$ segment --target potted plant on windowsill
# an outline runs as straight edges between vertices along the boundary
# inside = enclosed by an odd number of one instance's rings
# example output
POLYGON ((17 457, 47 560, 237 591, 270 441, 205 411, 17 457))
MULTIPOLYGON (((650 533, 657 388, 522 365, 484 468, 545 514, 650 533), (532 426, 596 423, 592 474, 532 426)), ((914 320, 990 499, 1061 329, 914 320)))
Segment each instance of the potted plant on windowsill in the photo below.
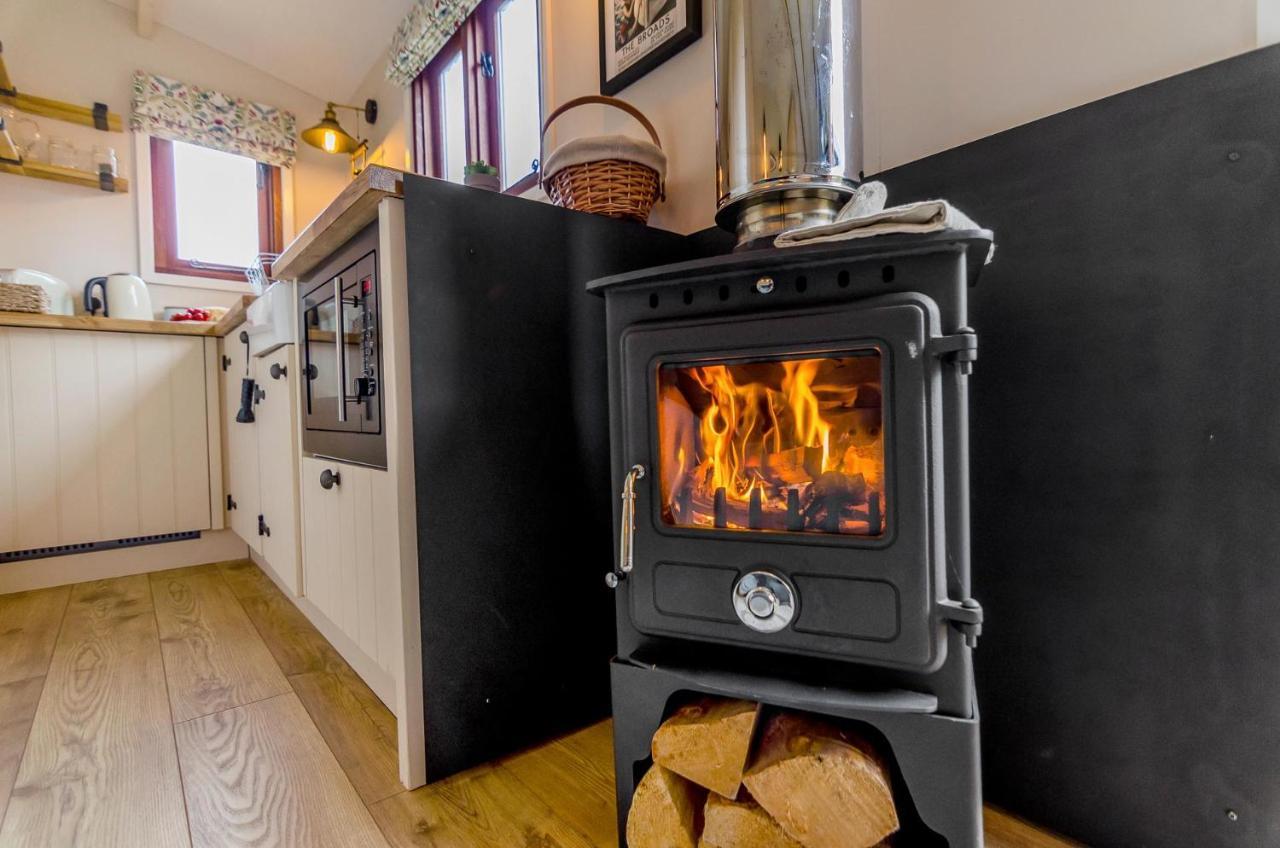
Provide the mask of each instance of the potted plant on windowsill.
POLYGON ((498 169, 482 160, 478 160, 467 164, 464 168, 464 185, 492 191, 499 191, 501 188, 498 169))

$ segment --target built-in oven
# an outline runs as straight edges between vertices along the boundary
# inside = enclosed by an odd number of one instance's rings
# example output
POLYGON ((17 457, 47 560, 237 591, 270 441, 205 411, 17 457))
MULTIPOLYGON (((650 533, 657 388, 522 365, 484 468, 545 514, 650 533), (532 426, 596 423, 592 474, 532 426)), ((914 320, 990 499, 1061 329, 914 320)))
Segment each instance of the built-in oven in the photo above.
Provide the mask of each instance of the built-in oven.
POLYGON ((303 450, 313 455, 382 468, 386 468, 386 445, 383 424, 383 400, 379 286, 377 262, 377 233, 376 222, 356 236, 299 286, 301 359, 304 369, 302 406, 304 419, 303 450))

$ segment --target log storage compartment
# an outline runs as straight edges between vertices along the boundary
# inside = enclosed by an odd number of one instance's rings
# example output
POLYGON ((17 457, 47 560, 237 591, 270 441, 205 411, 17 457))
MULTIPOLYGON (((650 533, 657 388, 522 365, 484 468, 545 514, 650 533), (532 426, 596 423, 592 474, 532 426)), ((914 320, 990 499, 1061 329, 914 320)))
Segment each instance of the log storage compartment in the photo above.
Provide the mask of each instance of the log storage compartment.
POLYGON ((651 845, 798 845, 804 848, 889 844, 981 846, 981 804, 972 655, 982 624, 982 608, 969 592, 967 383, 977 354, 977 334, 967 326, 967 296, 990 252, 992 234, 975 230, 876 237, 854 242, 740 252, 598 280, 587 287, 606 299, 617 556, 606 582, 614 589, 619 652, 612 669, 621 831, 635 848, 651 845))

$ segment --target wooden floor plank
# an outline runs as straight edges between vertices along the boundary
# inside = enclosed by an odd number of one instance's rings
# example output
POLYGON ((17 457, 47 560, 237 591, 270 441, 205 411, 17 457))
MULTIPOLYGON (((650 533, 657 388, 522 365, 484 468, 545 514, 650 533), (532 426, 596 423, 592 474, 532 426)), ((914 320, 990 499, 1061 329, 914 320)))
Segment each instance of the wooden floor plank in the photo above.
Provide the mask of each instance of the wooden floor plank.
POLYGON ((510 772, 499 766, 488 766, 409 792, 403 792, 371 806, 374 817, 394 848, 487 848, 491 846, 531 846, 553 848, 596 848, 600 845, 572 827, 510 772))
POLYGON ((1035 827, 1016 817, 995 808, 987 807, 984 811, 984 826, 986 841, 986 848, 1081 848, 1080 844, 1055 835, 1035 827))
POLYGON ((22 756, 25 750, 44 682, 45 677, 36 677, 0 685, 0 823, 3 820, 22 756))
POLYGON ((189 845, 160 647, 146 576, 138 576, 76 585, 73 590, 0 834, 0 843, 8 848, 85 845, 121 848, 189 845))
POLYGON ((198 848, 313 846, 317 848, 371 848, 386 845, 371 817, 293 693, 180 723, 176 729, 193 844, 198 848))
POLYGON ((612 758, 612 731, 610 722, 603 722, 572 735, 504 760, 501 764, 562 819, 587 837, 592 845, 615 845, 617 840, 615 783, 612 758))
POLYGON ((316 629, 265 573, 249 560, 221 564, 221 572, 353 784, 366 803, 376 802, 403 790, 398 777, 398 754, 395 717, 316 629))
POLYGON ((394 735, 394 719, 363 682, 351 671, 322 671, 290 676, 289 682, 365 804, 372 804, 404 790, 399 780, 397 740, 394 735), (380 721, 369 715, 367 707, 386 714, 380 721), (381 726, 389 717, 392 735, 385 735, 381 726))
POLYGON ((290 692, 287 681, 226 582, 215 567, 198 567, 153 573, 150 577, 175 723, 290 692))
POLYGON ((283 592, 251 560, 220 565, 220 571, 286 676, 346 667, 345 661, 283 592))
POLYGON ((0 685, 44 676, 48 668, 54 645, 70 595, 71 586, 53 588, 6 595, 0 595, 0 685))

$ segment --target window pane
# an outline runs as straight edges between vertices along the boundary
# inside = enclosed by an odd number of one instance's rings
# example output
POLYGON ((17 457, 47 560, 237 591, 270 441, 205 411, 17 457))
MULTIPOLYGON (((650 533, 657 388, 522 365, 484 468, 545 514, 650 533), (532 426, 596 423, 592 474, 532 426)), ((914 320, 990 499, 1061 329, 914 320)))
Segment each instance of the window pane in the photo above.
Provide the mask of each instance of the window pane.
POLYGON ((259 251, 259 229, 257 163, 249 158, 180 142, 173 142, 177 252, 180 258, 208 263, 245 267, 259 251))
POLYGON ((506 0, 497 13, 497 36, 500 74, 500 116, 502 159, 501 168, 504 188, 519 180, 531 172, 533 160, 538 157, 540 125, 537 0, 506 0))
POLYGON ((462 57, 460 52, 447 64, 440 77, 440 100, 443 105, 443 118, 441 133, 443 144, 443 178, 458 183, 463 182, 466 152, 465 97, 462 57))

